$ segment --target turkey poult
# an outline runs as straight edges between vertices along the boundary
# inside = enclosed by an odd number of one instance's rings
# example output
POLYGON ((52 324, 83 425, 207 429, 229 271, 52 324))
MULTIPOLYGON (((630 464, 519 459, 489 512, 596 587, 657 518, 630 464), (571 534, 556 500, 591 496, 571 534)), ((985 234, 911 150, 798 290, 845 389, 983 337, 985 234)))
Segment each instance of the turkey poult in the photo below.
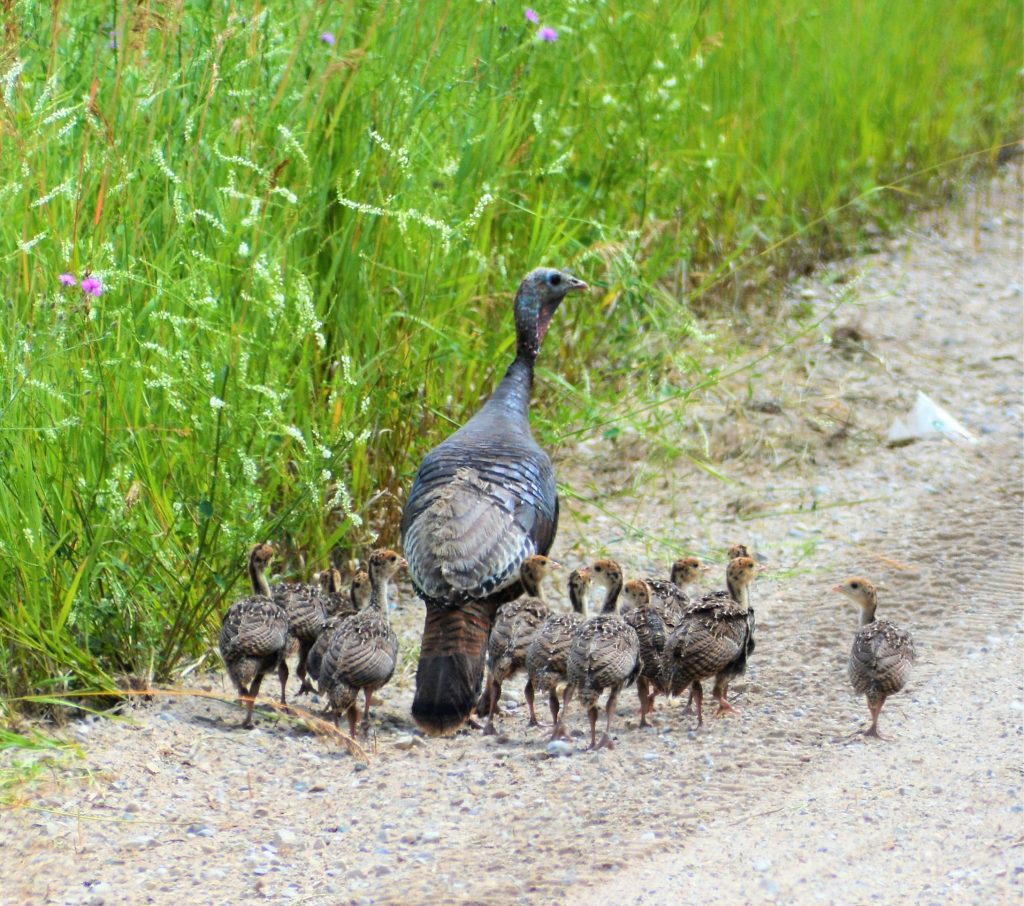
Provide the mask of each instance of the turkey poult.
POLYGON ((719 591, 707 595, 689 609, 669 638, 666 648, 666 658, 671 677, 671 693, 677 694, 690 687, 698 716, 698 725, 702 725, 703 679, 715 676, 714 696, 719 704, 718 715, 737 711, 727 701, 728 684, 732 678, 745 672, 747 659, 754 649, 754 611, 749 605, 749 588, 759 569, 751 558, 741 557, 731 560, 727 568, 727 591, 719 591))
POLYGON ((343 713, 348 717, 350 735, 355 736, 358 713, 357 697, 361 690, 364 694, 363 730, 368 731, 371 696, 391 679, 395 669, 399 643, 388 618, 388 584, 391 577, 406 563, 395 551, 382 549, 370 554, 368 569, 371 587, 370 600, 366 607, 343 621, 332 633, 320 667, 320 686, 329 698, 331 715, 338 724, 343 713))
MULTIPOLYGON (((498 610, 488 643, 488 678, 481 701, 486 701, 487 721, 484 728, 485 735, 495 735, 494 721, 503 682, 525 668, 527 651, 539 626, 550 614, 543 593, 543 581, 551 571, 560 568, 560 564, 543 555, 535 555, 523 561, 520 570, 520 579, 526 596, 502 605, 498 610)), ((532 725, 536 725, 536 717, 532 707, 533 689, 528 679, 526 697, 531 704, 530 713, 532 725)))
POLYGON ((623 606, 625 622, 635 630, 639 643, 640 672, 637 677, 637 690, 640 703, 640 728, 651 726, 646 717, 654 707, 654 699, 657 694, 667 694, 670 689, 670 672, 666 657, 666 646, 670 635, 677 625, 680 614, 661 600, 652 600, 650 582, 628 582, 623 591, 623 606))
POLYGON ((296 673, 300 681, 299 695, 314 691, 314 687, 307 677, 307 661, 310 650, 323 630, 327 615, 327 602, 323 593, 319 587, 302 583, 285 582, 272 585, 271 591, 274 601, 285 610, 289 621, 289 635, 298 642, 298 660, 296 673))
POLYGON ((321 573, 320 579, 321 589, 327 599, 328 615, 322 630, 309 652, 306 664, 309 677, 319 685, 319 677, 323 658, 333 633, 340 626, 342 622, 360 610, 369 602, 371 590, 369 576, 365 571, 358 572, 352 581, 349 593, 345 594, 341 589, 341 574, 335 567, 321 573))
POLYGON ((557 687, 567 681, 567 663, 568 653, 574 632, 586 618, 586 607, 591 577, 590 569, 584 568, 573 571, 569 576, 568 589, 572 612, 550 615, 538 628, 527 650, 526 664, 529 676, 529 681, 526 688, 526 698, 530 713, 530 727, 538 726, 534 705, 534 693, 548 694, 553 726, 557 726, 560 707, 557 687))
MULTIPOLYGON (((651 601, 656 605, 661 605, 681 616, 689 606, 693 603, 687 593, 687 589, 697 582, 706 569, 697 557, 685 557, 675 561, 671 567, 669 580, 650 578, 644 580, 649 587, 651 601)), ((623 610, 624 614, 628 608, 624 606, 623 610)))
POLYGON ((271 670, 277 670, 281 686, 281 701, 284 705, 288 670, 284 657, 288 636, 288 619, 284 610, 272 600, 269 584, 264 573, 273 556, 273 548, 266 543, 252 547, 248 561, 248 570, 254 594, 231 605, 224 618, 220 634, 219 647, 230 676, 246 706, 246 715, 242 726, 248 728, 253 725, 252 716, 255 701, 264 675, 271 670))
POLYGON ((910 634, 889 621, 876 619, 877 593, 875 586, 869 580, 854 576, 833 589, 855 601, 861 608, 860 627, 855 636, 849 662, 849 677, 855 692, 865 695, 871 716, 871 724, 865 735, 883 739, 877 727, 880 712, 887 698, 902 690, 908 679, 912 663, 916 660, 916 651, 910 634))
MULTIPOLYGON (((591 732, 591 748, 614 748, 611 732, 611 723, 620 689, 635 679, 639 670, 639 642, 635 630, 624 622, 618 611, 618 600, 622 585, 622 570, 613 560, 598 560, 591 567, 593 581, 606 587, 606 597, 601 613, 585 621, 574 633, 569 649, 567 673, 568 679, 560 722, 552 738, 566 738, 565 724, 571 700, 576 693, 587 711, 591 732), (597 701, 605 688, 609 691, 606 706, 606 730, 600 742, 596 741, 597 701)), ((632 594, 634 586, 646 587, 641 580, 633 580, 629 585, 632 594)))
POLYGON ((535 361, 556 310, 567 293, 587 289, 586 283, 558 269, 540 268, 525 276, 514 301, 517 355, 488 402, 460 429, 428 453, 420 467, 402 514, 401 537, 414 589, 427 605, 412 713, 422 730, 434 734, 454 731, 467 719, 479 695, 488 636, 497 606, 520 596, 519 567, 528 556, 548 553, 557 529, 558 505, 553 468, 549 457, 536 443, 530 430, 529 413, 535 361))

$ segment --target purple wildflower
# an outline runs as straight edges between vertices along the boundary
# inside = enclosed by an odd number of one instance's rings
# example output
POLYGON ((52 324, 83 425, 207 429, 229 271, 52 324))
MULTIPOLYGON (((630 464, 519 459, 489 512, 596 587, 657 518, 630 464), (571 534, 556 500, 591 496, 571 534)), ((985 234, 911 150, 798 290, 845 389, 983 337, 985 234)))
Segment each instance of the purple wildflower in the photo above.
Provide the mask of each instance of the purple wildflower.
POLYGON ((97 278, 89 276, 83 279, 81 283, 82 290, 86 293, 97 297, 101 295, 103 291, 101 281, 97 278))
POLYGON ((527 21, 537 24, 540 20, 539 14, 535 10, 531 8, 527 8, 524 14, 527 21))
POLYGON ((65 286, 73 286, 77 285, 77 281, 73 274, 68 273, 64 273, 59 276, 59 282, 65 286))
POLYGON ((558 32, 553 28, 546 26, 539 30, 539 37, 544 41, 552 43, 558 40, 558 32))
POLYGON ((330 46, 334 46, 336 43, 336 38, 333 32, 327 32, 321 33, 320 39, 325 43, 330 46))

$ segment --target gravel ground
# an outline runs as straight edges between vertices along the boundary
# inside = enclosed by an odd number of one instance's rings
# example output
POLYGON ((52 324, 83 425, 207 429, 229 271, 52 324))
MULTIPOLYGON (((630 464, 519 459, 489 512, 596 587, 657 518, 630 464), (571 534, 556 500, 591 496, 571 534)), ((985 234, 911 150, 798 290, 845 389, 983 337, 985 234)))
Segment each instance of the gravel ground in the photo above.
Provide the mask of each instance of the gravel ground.
MULTIPOLYGON (((783 293, 773 310, 830 311, 839 279, 851 297, 825 325, 761 364, 754 398, 741 375, 692 404, 677 429, 684 438, 702 434, 729 481, 715 479, 685 459, 663 463, 635 436, 584 443, 558 463, 560 479, 583 499, 567 501, 554 556, 571 565, 602 552, 617 556, 629 575, 662 574, 676 552, 692 551, 714 561, 717 587, 725 545, 745 540, 768 568, 755 587, 758 646, 745 679, 733 685, 741 715, 712 721, 698 733, 679 702, 659 703, 656 728, 639 732, 635 692, 620 696, 614 752, 586 753, 583 714, 575 712, 576 739, 563 756, 547 752, 547 730, 527 730, 520 681, 508 683, 500 736, 423 739, 410 723, 411 658, 375 709, 375 735, 356 755, 304 723, 263 710, 253 731, 243 731, 223 675, 195 678, 177 694, 138 704, 120 720, 83 720, 68 727, 83 757, 49 756, 0 821, 0 903, 96 904, 193 902, 420 903, 443 897, 452 903, 1020 902, 1024 865, 1022 625, 1022 228, 1020 171, 1013 171, 971 195, 964 209, 930 214, 874 255, 837 265, 783 293), (891 742, 866 741, 867 709, 847 685, 845 665, 858 613, 830 587, 851 573, 864 573, 880 583, 880 613, 913 631, 921 660, 908 689, 885 706, 880 723, 891 742), (935 440, 890 449, 883 441, 892 418, 909 410, 921 389, 978 435, 977 445, 935 440), (823 339, 836 325, 854 328, 843 345, 823 339)), ((395 621, 406 648, 416 641, 422 610, 403 588, 395 621)), ((778 328, 734 317, 753 353, 773 345, 778 328)))

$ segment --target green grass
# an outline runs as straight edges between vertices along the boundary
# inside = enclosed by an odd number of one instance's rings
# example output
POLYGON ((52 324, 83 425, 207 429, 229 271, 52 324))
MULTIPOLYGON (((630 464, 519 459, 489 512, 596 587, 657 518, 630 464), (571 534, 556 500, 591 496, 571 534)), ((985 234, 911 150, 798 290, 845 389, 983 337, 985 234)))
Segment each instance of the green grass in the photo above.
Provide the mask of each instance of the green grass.
POLYGON ((560 39, 542 43, 517 4, 434 1, 421 15, 396 2, 60 4, 20 0, 7 15, 0 53, 0 291, 6 307, 0 375, 0 692, 9 697, 113 686, 126 674, 164 678, 210 643, 219 615, 238 590, 245 549, 256 538, 281 542, 288 570, 394 538, 402 498, 422 453, 477 406, 507 364, 512 346, 509 300, 521 275, 541 262, 571 266, 599 288, 591 298, 566 303, 546 344, 535 425, 547 445, 613 427, 625 414, 623 388, 637 407, 707 378, 702 361, 707 342, 693 313, 712 291, 855 245, 866 224, 889 226, 910 209, 940 197, 958 177, 1019 135, 1020 5, 952 1, 939 12, 919 2, 559 2, 539 10, 560 39), (58 283, 63 272, 102 280, 99 298, 58 283))

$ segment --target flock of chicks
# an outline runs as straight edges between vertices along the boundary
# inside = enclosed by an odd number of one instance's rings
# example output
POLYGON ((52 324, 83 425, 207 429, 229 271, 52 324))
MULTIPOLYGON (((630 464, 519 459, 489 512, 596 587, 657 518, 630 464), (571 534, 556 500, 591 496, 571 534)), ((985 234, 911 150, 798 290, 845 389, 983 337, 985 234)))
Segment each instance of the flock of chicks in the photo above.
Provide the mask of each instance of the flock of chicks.
MULTIPOLYGON (((696 557, 682 558, 673 565, 669 581, 651 578, 624 582, 622 568, 611 558, 572 571, 567 582, 572 611, 555 613, 544 600, 543 581, 561 565, 542 554, 528 557, 519 571, 525 595, 499 608, 488 642, 486 685, 475 710, 485 719, 484 732, 492 735, 503 683, 522 671, 528 675, 525 691, 530 727, 539 726, 535 709, 535 694, 547 694, 553 723, 552 739, 569 739, 566 724, 570 703, 577 698, 588 713, 591 748, 613 748, 611 725, 620 691, 635 680, 640 704, 640 727, 646 726, 656 697, 690 693, 699 725, 703 722, 703 682, 712 678, 719 715, 736 711, 726 697, 730 680, 743 674, 754 647, 755 618, 748 591, 760 569, 743 545, 729 549, 725 589, 694 598, 686 594, 706 569, 696 557), (594 585, 605 589, 600 613, 587 617, 590 592, 594 585), (607 690, 605 734, 597 740, 598 700, 607 690)), ((406 561, 394 551, 383 549, 371 553, 367 572, 357 573, 347 594, 342 592, 340 572, 332 568, 320 574, 319 587, 291 582, 270 586, 264 573, 274 554, 271 545, 261 544, 251 550, 248 567, 254 594, 233 604, 223 619, 219 650, 247 711, 243 726, 252 726, 253 706, 265 673, 278 672, 282 704, 286 704, 287 650, 297 641, 300 694, 313 691, 315 680, 336 725, 345 714, 353 737, 358 726, 358 693, 364 694, 362 731, 368 732, 371 696, 391 679, 396 665, 399 644, 388 618, 388 583, 406 561)), ((833 588, 861 605, 861 620, 848 663, 853 689, 866 696, 872 720, 866 734, 878 737, 878 715, 887 697, 903 688, 916 655, 910 635, 887 620, 876 620, 877 594, 872 582, 856 576, 833 588)))

